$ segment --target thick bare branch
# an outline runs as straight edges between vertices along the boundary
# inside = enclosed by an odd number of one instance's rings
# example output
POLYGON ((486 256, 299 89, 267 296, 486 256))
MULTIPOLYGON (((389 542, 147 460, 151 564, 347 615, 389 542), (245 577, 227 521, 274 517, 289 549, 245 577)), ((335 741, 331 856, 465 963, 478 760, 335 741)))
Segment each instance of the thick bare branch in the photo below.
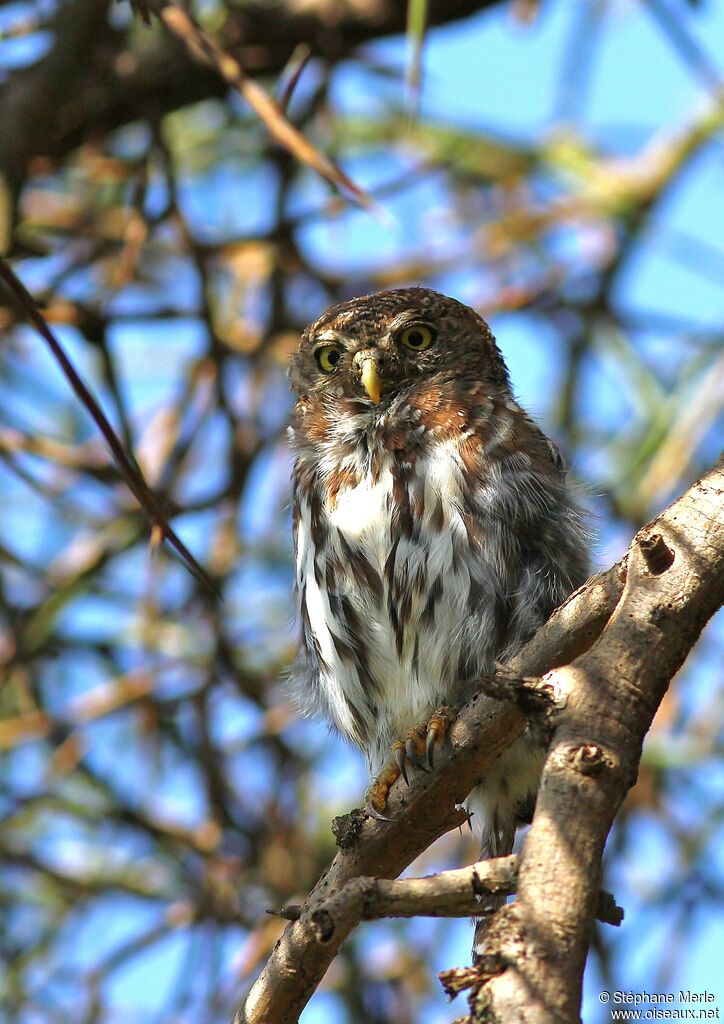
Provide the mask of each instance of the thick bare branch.
POLYGON ((410 789, 394 786, 388 806, 392 822, 370 820, 363 811, 355 811, 337 823, 337 840, 341 850, 306 902, 300 919, 289 924, 265 968, 236 1017, 236 1022, 295 1022, 350 930, 339 927, 329 941, 320 942, 309 920, 314 911, 352 879, 368 875, 392 879, 439 836, 467 821, 468 814, 459 806, 485 770, 524 728, 525 720, 518 710, 483 697, 473 700, 453 726, 447 748, 440 753, 441 771, 411 779, 410 789))
POLYGON ((545 678, 566 698, 543 774, 535 817, 521 856, 518 900, 497 915, 490 944, 505 970, 485 984, 472 1001, 475 1019, 482 1019, 491 1009, 497 1019, 546 1024, 578 1021, 583 971, 596 904, 603 847, 615 815, 637 773, 643 739, 670 682, 706 624, 724 601, 724 458, 717 466, 658 518, 639 531, 630 548, 625 589, 611 620, 594 646, 568 666, 559 668, 545 678))
MULTIPOLYGON (((637 535, 628 557, 636 562, 635 584, 629 585, 624 562, 593 578, 569 598, 507 667, 511 675, 521 679, 579 659, 545 677, 556 693, 562 721, 574 723, 560 734, 539 800, 543 819, 565 848, 572 825, 552 825, 547 812, 551 772, 570 770, 579 789, 563 822, 586 820, 580 805, 589 799, 587 787, 599 771, 608 778, 598 753, 611 745, 589 741, 609 729, 600 711, 616 694, 618 668, 627 656, 626 642, 637 647, 631 659, 648 666, 642 680, 652 679, 653 693, 630 683, 630 700, 638 700, 647 710, 633 751, 628 751, 616 809, 633 778, 643 736, 667 684, 721 600, 724 577, 724 535, 720 497, 723 462, 637 535), (675 551, 676 578, 672 594, 660 584, 666 576, 649 574, 641 585, 640 540, 661 532, 675 551), (604 644, 608 655, 608 628, 621 649, 605 688, 592 688, 577 667, 604 644), (630 594, 647 585, 649 603, 642 607, 647 619, 626 624, 633 633, 620 639, 621 602, 632 616, 630 594), (655 658, 648 646, 663 626, 683 615, 692 617, 655 658), (588 713, 597 715, 589 733, 581 731, 577 702, 584 699, 588 713), (559 767, 561 742, 569 751, 571 728, 576 738, 573 761, 568 753, 559 767), (676 596, 686 582, 692 600, 676 596), (703 574, 693 591, 696 572, 703 574)), ((389 804, 391 823, 373 821, 357 810, 337 824, 341 850, 304 905, 299 919, 290 923, 243 1006, 237 1012, 234 1022, 287 1024, 296 1021, 355 922, 348 917, 323 943, 312 925, 313 915, 352 879, 372 874, 379 878, 393 878, 437 837, 466 819, 459 806, 493 760, 521 734, 526 723, 522 713, 510 705, 477 695, 460 713, 437 760, 435 773, 413 777, 409 788, 394 785, 389 804)), ((579 941, 575 958, 566 943, 577 979, 575 1013, 590 926, 597 910, 600 852, 614 813, 609 803, 602 810, 596 800, 596 814, 605 813, 605 829, 576 860, 577 903, 586 934, 574 929, 579 941)), ((548 915, 547 895, 555 888, 557 906, 570 904, 568 879, 549 864, 544 868, 545 836, 542 849, 525 850, 527 899, 536 909, 535 926, 548 915)), ((518 970, 519 988, 527 993, 531 978, 518 970)), ((521 1019, 518 1006, 500 1019, 521 1019)), ((624 715, 617 727, 627 732, 629 723, 624 715)), ((508 939, 502 958, 514 956, 508 939)), ((498 916, 503 923, 513 911, 507 908, 498 916)), ((554 788, 554 804, 561 798, 554 788)))

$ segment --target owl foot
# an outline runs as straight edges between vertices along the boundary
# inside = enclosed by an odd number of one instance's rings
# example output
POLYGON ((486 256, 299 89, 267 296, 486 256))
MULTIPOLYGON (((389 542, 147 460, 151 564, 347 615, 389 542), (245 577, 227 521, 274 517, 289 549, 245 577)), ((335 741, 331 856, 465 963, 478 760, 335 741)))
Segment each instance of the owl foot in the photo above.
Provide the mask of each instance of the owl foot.
POLYGON ((395 742, 392 746, 393 761, 385 765, 368 789, 365 798, 365 809, 370 816, 378 820, 391 821, 381 813, 386 806, 391 787, 400 775, 409 786, 407 770, 408 763, 413 764, 421 770, 427 772, 434 767, 434 750, 443 739, 446 732, 456 717, 456 710, 447 706, 442 706, 435 710, 428 721, 409 730, 404 740, 395 742))
POLYGON ((437 708, 433 713, 427 724, 425 736, 425 753, 428 768, 432 769, 434 765, 434 751, 441 742, 457 716, 457 710, 449 706, 444 705, 437 708))
POLYGON ((394 820, 380 813, 386 806, 390 789, 402 772, 396 761, 385 765, 366 791, 364 805, 364 809, 369 816, 380 821, 391 821, 394 820))

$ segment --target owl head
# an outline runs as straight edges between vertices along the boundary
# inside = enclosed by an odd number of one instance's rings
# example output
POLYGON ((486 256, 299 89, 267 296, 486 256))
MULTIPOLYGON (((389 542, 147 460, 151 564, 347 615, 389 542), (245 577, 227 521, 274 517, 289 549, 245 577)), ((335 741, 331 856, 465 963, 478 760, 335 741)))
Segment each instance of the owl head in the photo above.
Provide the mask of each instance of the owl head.
POLYGON ((509 387, 508 374, 499 350, 487 324, 475 311, 454 299, 427 288, 408 288, 378 292, 331 307, 303 332, 298 350, 291 361, 289 372, 291 385, 298 396, 308 398, 321 397, 356 398, 384 404, 412 386, 431 379, 489 381, 491 385, 505 389, 509 387))

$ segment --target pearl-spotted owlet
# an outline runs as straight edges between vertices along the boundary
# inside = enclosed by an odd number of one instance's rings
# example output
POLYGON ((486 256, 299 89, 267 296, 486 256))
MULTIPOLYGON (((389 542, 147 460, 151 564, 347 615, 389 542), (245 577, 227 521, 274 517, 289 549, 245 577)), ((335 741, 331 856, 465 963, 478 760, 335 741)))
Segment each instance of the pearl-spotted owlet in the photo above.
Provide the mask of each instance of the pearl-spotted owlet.
MULTIPOLYGON (((442 732, 438 707, 462 704, 475 691, 474 680, 510 658, 587 575, 588 538, 558 450, 513 398, 507 370, 488 324, 468 306, 424 287, 385 291, 334 306, 306 329, 290 367, 290 382, 298 398, 290 434, 295 461, 293 515, 301 647, 293 675, 294 690, 304 709, 323 713, 343 735, 364 750, 372 777, 379 775, 393 754, 404 775, 410 762, 429 761, 442 732)), ((497 759, 471 800, 483 824, 483 857, 510 853, 517 824, 530 818, 545 750, 528 731, 497 759)), ((381 809, 373 786, 371 808, 381 809)))

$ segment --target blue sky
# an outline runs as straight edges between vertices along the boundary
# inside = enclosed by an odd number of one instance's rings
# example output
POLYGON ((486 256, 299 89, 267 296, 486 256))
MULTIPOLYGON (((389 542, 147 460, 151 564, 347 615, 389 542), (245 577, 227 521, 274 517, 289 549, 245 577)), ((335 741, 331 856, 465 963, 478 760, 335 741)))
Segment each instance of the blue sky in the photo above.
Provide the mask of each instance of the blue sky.
MULTIPOLYGON (((560 77, 573 32, 595 33, 595 19, 581 27, 582 10, 599 6, 561 0, 547 4, 533 26, 514 23, 508 4, 463 23, 430 31, 426 48, 422 113, 522 140, 537 140, 563 127, 564 116, 577 108, 560 77)), ((582 103, 579 122, 595 145, 625 155, 707 98, 705 88, 666 40, 646 6, 620 0, 605 20, 600 48, 588 74, 574 81, 582 103)), ((656 211, 649 238, 620 280, 618 300, 623 309, 658 310, 705 327, 722 323, 723 292, 714 272, 708 279, 690 261, 682 236, 711 248, 713 265, 724 271, 720 246, 724 233, 722 149, 711 145, 656 211)), ((305 230, 301 244, 317 265, 363 277, 364 269, 408 255, 438 232, 440 251, 456 244, 441 188, 432 180, 385 204, 391 220, 385 224, 358 210, 305 230)), ((612 876, 628 917, 616 940, 620 989, 640 990, 655 983, 655 967, 670 939, 669 926, 640 897, 646 878, 654 889, 670 867, 671 849, 655 822, 641 823, 635 850, 619 861, 612 876)), ((141 434, 156 411, 171 399, 182 368, 198 353, 202 338, 198 325, 191 318, 163 326, 142 321, 117 323, 111 340, 133 416, 141 434), (146 373, 145 357, 150 343, 158 355, 155 373, 146 373)), ((273 191, 264 170, 229 162, 207 178, 183 182, 184 206, 196 228, 210 237, 253 230, 267 221, 273 191)), ((557 338, 532 314, 505 314, 492 322, 521 401, 546 424, 559 382, 562 355, 557 338)), ((228 612, 240 624, 239 637, 251 651, 270 640, 264 629, 271 608, 277 618, 270 634, 282 643, 288 632, 285 616, 290 590, 287 568, 273 574, 253 558, 253 546, 232 590, 228 612)), ((160 1010, 184 959, 185 941, 177 934, 121 971, 111 984, 120 1022, 146 1022, 160 1010)), ((297 724, 291 727, 309 749, 325 748, 313 779, 325 801, 340 811, 357 801, 365 781, 360 757, 328 741, 324 725, 297 724)), ((701 990, 719 985, 724 926, 719 908, 704 909, 668 985, 701 990)), ((2 531, 17 538, 18 550, 42 564, 65 540, 46 533, 47 509, 32 505, 17 483, 8 479, 2 531)), ((142 926, 151 914, 147 907, 102 903, 73 937, 74 956, 90 959, 142 926)), ((275 506, 288 462, 283 448, 270 448, 254 489, 255 503, 244 510, 238 530, 250 545, 262 543, 267 510, 275 506)), ((625 430, 634 411, 615 365, 602 353, 588 389, 592 412, 613 429, 625 430)), ((334 97, 341 108, 366 114, 378 102, 403 103, 400 83, 388 83, 382 97, 380 79, 349 63, 335 74, 334 97)), ((709 2, 686 24, 724 76, 724 6, 709 2)), ((161 800, 169 816, 191 822, 199 806, 198 782, 181 763, 175 767, 175 784, 146 797, 161 800)), ((362 184, 370 187, 390 179, 410 158, 403 144, 383 158, 351 157, 345 166, 362 184)), ((94 756, 110 772, 129 724, 109 720, 92 729, 94 756)), ((449 927, 445 943, 434 950, 434 971, 467 961, 470 936, 466 921, 449 927)), ((251 728, 251 710, 241 701, 225 694, 218 727, 231 739, 243 737, 251 728)), ((29 340, 35 373, 60 406, 66 402, 65 384, 39 345, 29 340)), ((99 630, 107 610, 91 599, 69 609, 64 625, 70 631, 99 630)), ((343 1024, 345 1017, 333 994, 321 992, 304 1014, 305 1024, 343 1024)), ((602 519, 599 555, 602 565, 620 556, 628 541, 628 528, 602 519)), ((722 680, 714 641, 700 653, 694 695, 722 680)), ((594 968, 587 972, 583 1015, 588 1024, 608 1019, 598 1001, 600 981, 594 968)), ((447 1005, 441 995, 424 1011, 423 1024, 444 1024, 464 1012, 460 1004, 447 1005)), ((209 524, 199 516, 179 521, 179 530, 191 546, 202 552, 209 524)), ((401 68, 405 59, 404 39, 379 42, 368 49, 379 59, 401 68)), ((175 297, 195 302, 196 284, 188 269, 178 268, 167 282, 175 297)), ((93 379, 94 355, 69 331, 61 332, 77 364, 93 379)), ((114 310, 138 313, 148 301, 142 289, 129 288, 112 301, 114 310)), ((464 271, 447 275, 444 286, 463 300, 475 293, 476 282, 464 271)), ((124 624, 129 666, 147 663, 148 657, 130 622, 124 624)), ((656 360, 678 358, 665 332, 642 340, 656 360)), ((43 771, 35 752, 29 748, 15 767, 27 786, 43 771)), ((80 692, 103 678, 104 667, 88 663, 73 677, 80 692)), ((101 491, 84 497, 90 514, 104 516, 113 502, 101 491)), ((370 956, 380 956, 380 929, 367 925, 361 939, 370 956)), ((303 209, 324 191, 306 177, 297 199, 303 209)), ((120 588, 143 568, 141 553, 117 574, 120 588)), ((145 764, 126 764, 134 790, 146 787, 145 764)), ((712 765, 705 780, 709 793, 724 788, 721 766, 712 765)), ((56 844, 55 856, 73 858, 77 836, 70 834, 56 844)), ((241 758, 238 765, 264 790, 264 769, 241 758)), ((220 955, 231 963, 242 937, 232 933, 220 955)), ((598 463, 594 452, 580 472, 595 478, 598 463)), ((38 410, 19 405, 11 411, 22 420, 38 410)), ((39 263, 26 277, 41 280, 47 269, 39 263)), ((721 646, 722 618, 709 632, 721 646)), ((220 441, 212 426, 208 432, 208 452, 220 441)), ((310 317, 317 313, 314 296, 306 296, 310 317)), ((687 804, 684 776, 679 794, 684 810, 687 804)), ((285 410, 274 406, 268 416, 283 418, 285 410)), ((206 473, 203 488, 214 483, 206 473)))

